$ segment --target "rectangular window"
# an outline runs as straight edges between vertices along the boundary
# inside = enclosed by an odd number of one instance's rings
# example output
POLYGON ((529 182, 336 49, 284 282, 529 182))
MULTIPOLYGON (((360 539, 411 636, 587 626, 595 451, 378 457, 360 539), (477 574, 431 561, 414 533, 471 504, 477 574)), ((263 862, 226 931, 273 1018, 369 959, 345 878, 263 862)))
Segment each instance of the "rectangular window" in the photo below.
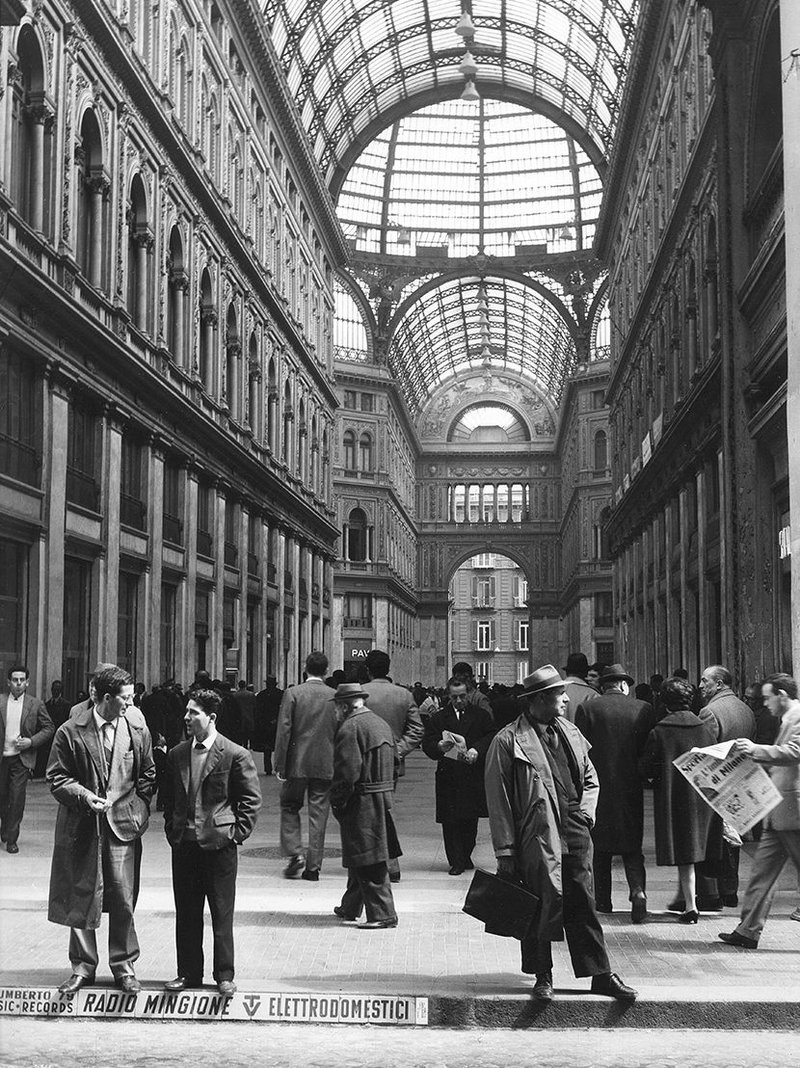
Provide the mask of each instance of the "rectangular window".
POLYGON ((41 385, 32 361, 3 349, 0 353, 0 448, 0 472, 16 480, 32 486, 39 486, 41 479, 41 463, 43 443, 41 385))
POLYGON ((28 563, 29 546, 7 539, 0 539, 0 669, 3 681, 13 662, 26 659, 28 563))
POLYGON ((372 595, 346 594, 344 598, 344 626, 352 628, 372 628, 372 595))
POLYGON ((613 594, 610 592, 595 593, 594 601, 595 615, 594 626, 600 628, 609 628, 613 626, 613 594))
POLYGON ((138 629, 138 599, 139 575, 120 571, 119 578, 117 652, 117 664, 136 678, 136 660, 138 629))
POLYGON ((495 606, 495 580, 494 576, 474 576, 472 582, 472 591, 473 607, 487 608, 495 606))
POLYGON ((354 410, 358 408, 358 394, 356 391, 346 390, 344 392, 344 408, 354 410))
POLYGON ((251 513, 249 517, 247 534, 248 544, 248 574, 255 576, 259 576, 260 550, 261 534, 262 526, 260 517, 251 513))
POLYGON ((494 555, 490 553, 486 553, 484 554, 480 554, 472 558, 472 564, 473 568, 494 568, 494 555))
POLYGON ((590 393, 590 405, 591 409, 596 410, 602 409, 604 406, 604 396, 605 398, 604 390, 595 390, 590 393))
POLYGON ((528 620, 518 620, 516 627, 517 632, 516 637, 517 649, 520 651, 529 651, 529 630, 530 626, 528 620))
POLYGON ((161 589, 160 649, 161 680, 166 681, 175 679, 176 620, 177 598, 177 589, 174 585, 163 583, 161 589))
POLYGON ((527 659, 522 660, 518 660, 516 668, 516 681, 518 684, 522 684, 525 678, 529 673, 529 663, 527 659))
POLYGON ((361 410, 365 412, 374 412, 374 395, 370 393, 361 393, 361 410))
POLYGON ((130 435, 125 435, 122 440, 121 459, 120 518, 122 523, 139 530, 144 530, 146 526, 146 505, 144 500, 143 451, 141 444, 130 435))
POLYGON ((90 635, 92 580, 92 566, 90 562, 65 556, 64 567, 63 657, 62 662, 62 679, 65 697, 72 702, 76 701, 78 692, 84 689, 90 665, 90 635))
POLYGON ((177 464, 166 462, 164 468, 163 503, 163 534, 164 540, 177 545, 183 545, 183 526, 182 515, 183 509, 181 497, 181 469, 177 464))
POLYGON ((211 557, 213 553, 213 488, 199 481, 197 492, 197 550, 198 554, 211 557))
POLYGON ((494 621, 486 620, 478 620, 475 624, 475 648, 479 651, 490 651, 494 650, 495 642, 495 625, 494 621))
POLYGON ((76 402, 71 406, 69 414, 67 459, 66 498, 69 503, 93 511, 99 510, 100 494, 98 464, 97 419, 96 414, 81 402, 76 402))
POLYGON ((237 543, 238 529, 238 511, 236 503, 227 497, 225 503, 224 528, 224 561, 226 566, 238 567, 238 547, 237 543))
POLYGON ((235 646, 236 642, 236 622, 237 606, 238 602, 236 596, 225 594, 223 602, 223 647, 225 651, 235 646))
POLYGON ((484 681, 490 684, 493 682, 493 664, 491 661, 487 662, 478 661, 475 665, 475 679, 480 682, 484 681))
POLYGON ((527 579, 517 574, 514 579, 514 607, 519 608, 526 607, 528 596, 528 586, 527 579))
POLYGON ((207 645, 209 634, 209 605, 210 597, 207 591, 197 590, 195 597, 195 664, 197 670, 205 669, 207 665, 207 645))

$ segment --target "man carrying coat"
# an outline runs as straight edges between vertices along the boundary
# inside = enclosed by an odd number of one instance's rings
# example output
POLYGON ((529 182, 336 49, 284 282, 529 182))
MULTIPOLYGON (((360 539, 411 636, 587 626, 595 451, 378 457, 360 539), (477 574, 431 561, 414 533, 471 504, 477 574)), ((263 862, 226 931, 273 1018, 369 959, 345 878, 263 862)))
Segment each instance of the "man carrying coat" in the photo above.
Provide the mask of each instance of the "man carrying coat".
POLYGON ((598 799, 598 781, 588 754, 589 745, 574 725, 565 718, 567 700, 564 680, 549 663, 525 678, 520 699, 527 703, 521 716, 498 733, 489 748, 486 764, 486 788, 491 834, 500 874, 519 877, 542 901, 536 930, 521 942, 523 972, 537 975, 533 995, 540 1001, 550 1001, 553 997, 551 942, 566 937, 576 977, 592 976, 591 992, 630 1003, 638 994, 611 971, 593 897, 591 828, 598 799))
POLYGON ((101 912, 108 912, 110 968, 118 986, 127 993, 136 993, 141 988, 132 968, 140 953, 133 915, 138 895, 142 836, 148 824, 150 800, 155 789, 155 771, 150 734, 133 702, 133 682, 129 673, 113 665, 98 672, 93 679, 93 708, 80 709, 56 731, 46 775, 53 795, 59 803, 51 871, 48 920, 71 928, 69 947, 72 974, 59 988, 60 993, 72 993, 94 981, 98 958, 95 930, 100 926, 101 912))
POLYGON ((340 825, 342 845, 342 863, 348 870, 348 883, 340 905, 334 908, 334 914, 344 921, 355 921, 364 908, 367 921, 359 926, 363 931, 397 927, 398 921, 389 876, 388 860, 397 852, 392 848, 396 841, 391 816, 394 781, 395 743, 391 728, 365 706, 365 693, 358 683, 341 683, 331 698, 341 721, 335 737, 333 782, 331 788, 331 808, 340 825))
POLYGON ((213 976, 220 993, 227 997, 235 994, 233 924, 239 846, 251 835, 261 803, 257 771, 249 751, 216 732, 216 720, 223 699, 213 690, 192 691, 184 714, 188 738, 168 752, 164 791, 165 832, 172 849, 172 875, 176 914, 177 977, 165 984, 166 991, 175 992, 202 986, 204 966, 203 941, 203 911, 208 899, 213 931, 213 976))

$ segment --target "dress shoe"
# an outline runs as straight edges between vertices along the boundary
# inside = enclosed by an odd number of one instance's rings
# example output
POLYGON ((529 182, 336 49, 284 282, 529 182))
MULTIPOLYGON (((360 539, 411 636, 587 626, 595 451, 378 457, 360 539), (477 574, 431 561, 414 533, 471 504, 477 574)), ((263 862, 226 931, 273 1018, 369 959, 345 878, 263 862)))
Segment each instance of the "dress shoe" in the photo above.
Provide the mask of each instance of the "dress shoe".
POLYGON ((237 987, 235 983, 231 980, 221 980, 217 982, 217 987, 220 994, 226 997, 231 997, 236 993, 237 987))
POLYGON ((737 908, 739 904, 738 893, 723 895, 722 898, 722 903, 724 907, 737 908))
POLYGON ((133 973, 126 973, 115 978, 116 985, 125 993, 138 993, 141 989, 141 983, 133 973))
POLYGON ((789 914, 789 920, 800 921, 800 906, 794 909, 792 913, 789 914))
POLYGON ((389 872, 389 879, 391 883, 398 883, 401 879, 401 872, 398 871, 394 872, 389 872))
POLYGON ((466 871, 470 871, 474 870, 474 864, 472 860, 468 860, 465 864, 464 866, 466 871))
POLYGON ((302 855, 296 855, 291 857, 283 872, 284 878, 290 879, 297 878, 300 874, 305 862, 302 855))
POLYGON ((548 972, 536 976, 536 981, 534 985, 532 995, 534 999, 543 1002, 549 1002, 553 1000, 554 996, 554 991, 552 983, 552 973, 548 972))
POLYGON ((611 902, 596 902, 595 907, 597 913, 602 914, 607 914, 609 915, 613 913, 613 907, 611 902))
POLYGON ((355 922, 359 917, 348 914, 341 906, 335 906, 333 910, 334 915, 346 922, 355 922))
POLYGON ((741 948, 753 950, 757 949, 759 941, 740 934, 736 931, 729 933, 722 932, 718 934, 719 939, 728 945, 732 945, 741 948))
POLYGON ((6 846, 6 851, 10 854, 19 854, 19 848, 17 843, 8 842, 6 846))
POLYGON ((201 979, 195 981, 186 977, 179 976, 174 979, 164 983, 163 988, 166 992, 180 992, 186 989, 201 988, 203 984, 201 979))
POLYGON ((629 1002, 635 1001, 638 995, 637 991, 623 983, 619 976, 615 973, 606 973, 592 977, 590 992, 594 994, 610 997, 620 1001, 629 1002))
POLYGON ((697 909, 701 912, 715 912, 722 911, 723 905, 722 899, 719 897, 705 898, 697 896, 697 909))
POLYGON ((463 874, 465 870, 464 868, 454 865, 449 870, 448 874, 451 876, 459 876, 463 874))
POLYGON ((678 918, 678 922, 687 925, 697 924, 699 919, 699 912, 696 910, 689 910, 682 913, 678 918))
POLYGON ((631 920, 633 924, 642 924, 646 922, 648 916, 647 907, 647 899, 644 891, 637 891, 632 895, 631 910, 631 920))
POLYGON ((315 882, 319 881, 319 876, 320 874, 319 869, 305 869, 302 873, 301 877, 303 880, 315 882))
POLYGON ((398 926, 398 920, 396 917, 391 919, 368 921, 358 925, 358 930, 373 930, 395 928, 398 926))
POLYGON ((94 977, 89 977, 74 973, 58 987, 58 992, 62 994, 71 994, 76 992, 83 987, 92 985, 94 982, 94 977))

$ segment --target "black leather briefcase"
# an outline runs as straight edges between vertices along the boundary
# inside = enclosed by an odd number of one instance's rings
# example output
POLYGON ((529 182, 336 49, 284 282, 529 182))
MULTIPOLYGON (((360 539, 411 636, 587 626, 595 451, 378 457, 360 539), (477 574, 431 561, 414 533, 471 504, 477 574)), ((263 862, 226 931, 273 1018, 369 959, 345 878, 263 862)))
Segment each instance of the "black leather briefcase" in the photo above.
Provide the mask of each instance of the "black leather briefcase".
POLYGON ((462 911, 486 924, 486 933, 521 939, 529 934, 538 917, 540 902, 539 898, 518 881, 478 869, 475 871, 462 911))

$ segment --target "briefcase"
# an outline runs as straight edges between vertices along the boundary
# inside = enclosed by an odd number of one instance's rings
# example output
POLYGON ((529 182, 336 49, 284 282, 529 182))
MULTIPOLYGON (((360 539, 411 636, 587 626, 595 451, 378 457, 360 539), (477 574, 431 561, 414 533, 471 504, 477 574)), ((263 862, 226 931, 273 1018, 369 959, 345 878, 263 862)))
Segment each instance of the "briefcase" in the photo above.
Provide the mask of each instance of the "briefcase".
POLYGON ((484 923, 486 927, 486 933, 521 939, 527 936, 537 920, 540 902, 539 898, 520 882, 478 869, 474 874, 462 911, 484 923))

